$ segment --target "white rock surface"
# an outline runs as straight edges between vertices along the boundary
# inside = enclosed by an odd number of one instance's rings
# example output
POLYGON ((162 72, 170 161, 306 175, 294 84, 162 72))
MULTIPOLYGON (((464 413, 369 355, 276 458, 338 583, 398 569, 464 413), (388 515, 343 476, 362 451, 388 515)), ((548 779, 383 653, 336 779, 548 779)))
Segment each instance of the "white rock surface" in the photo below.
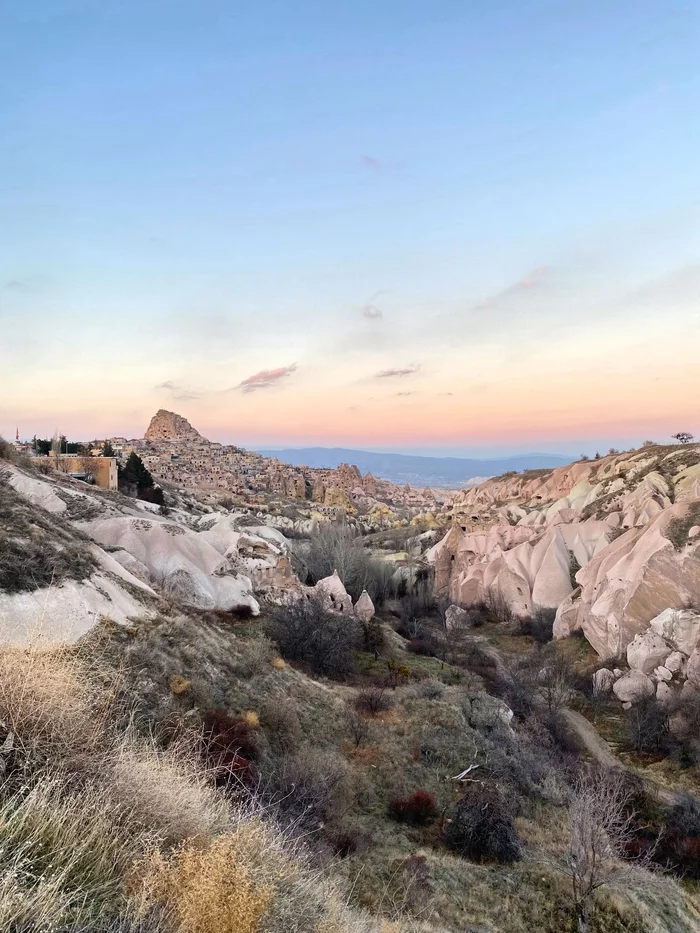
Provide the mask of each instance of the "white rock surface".
POLYGON ((331 611, 353 616, 353 607, 352 600, 345 588, 336 570, 331 576, 319 580, 312 589, 315 596, 320 599, 323 605, 331 611))
POLYGON ((677 650, 689 657, 693 650, 700 642, 700 613, 687 609, 676 609, 668 608, 652 619, 649 626, 677 650))
POLYGON ((101 545, 126 551, 148 570, 152 581, 166 592, 185 604, 201 609, 231 611, 247 611, 254 615, 259 614, 259 606, 253 595, 252 583, 247 576, 235 573, 230 562, 225 558, 199 533, 187 530, 180 525, 143 518, 116 517, 87 524, 88 533, 101 545))
POLYGON ((369 623, 375 614, 375 607, 369 595, 366 590, 363 590, 355 605, 354 610, 356 618, 361 622, 366 624, 369 623))
POLYGON ((637 670, 633 670, 616 680, 613 686, 613 692, 622 703, 634 703, 646 697, 655 695, 655 686, 652 680, 641 671, 637 670))
POLYGON ((643 634, 637 635, 627 647, 627 660, 630 668, 648 674, 652 672, 657 666, 661 665, 672 651, 671 647, 666 643, 662 637, 655 632, 650 630, 643 634))

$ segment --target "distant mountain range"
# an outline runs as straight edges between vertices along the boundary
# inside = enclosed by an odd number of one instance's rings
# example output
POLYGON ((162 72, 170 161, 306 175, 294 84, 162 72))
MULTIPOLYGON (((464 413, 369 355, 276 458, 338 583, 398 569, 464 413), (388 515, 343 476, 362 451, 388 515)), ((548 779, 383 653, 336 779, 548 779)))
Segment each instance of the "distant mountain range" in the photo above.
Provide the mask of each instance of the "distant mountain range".
POLYGON ((338 448, 310 447, 311 448, 258 449, 259 453, 293 465, 323 468, 335 468, 341 463, 355 464, 363 474, 369 472, 376 476, 400 484, 408 483, 413 486, 422 487, 427 485, 437 488, 461 488, 477 479, 483 479, 510 471, 521 471, 531 469, 553 468, 570 462, 570 458, 536 453, 497 459, 472 459, 452 457, 429 457, 338 448))

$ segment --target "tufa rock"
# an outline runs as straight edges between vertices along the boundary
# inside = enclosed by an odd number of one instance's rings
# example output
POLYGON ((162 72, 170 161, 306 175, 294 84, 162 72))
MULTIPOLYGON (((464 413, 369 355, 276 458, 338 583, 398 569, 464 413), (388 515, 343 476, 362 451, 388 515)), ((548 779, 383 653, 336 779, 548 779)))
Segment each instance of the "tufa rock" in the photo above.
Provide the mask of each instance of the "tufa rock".
POLYGON ((189 422, 185 417, 161 408, 152 418, 144 436, 146 440, 163 440, 194 439, 201 438, 200 434, 189 422))
POLYGON ((367 591, 363 590, 355 605, 354 610, 356 618, 363 623, 369 623, 375 614, 375 607, 367 591))
POLYGON ((673 650, 660 635, 653 631, 648 631, 643 634, 637 635, 627 647, 627 658, 630 668, 648 674, 652 672, 657 666, 661 665, 673 650))
POLYGON ((637 670, 632 670, 614 682, 613 688, 613 692, 622 703, 633 703, 655 694, 655 686, 652 680, 641 671, 637 670))

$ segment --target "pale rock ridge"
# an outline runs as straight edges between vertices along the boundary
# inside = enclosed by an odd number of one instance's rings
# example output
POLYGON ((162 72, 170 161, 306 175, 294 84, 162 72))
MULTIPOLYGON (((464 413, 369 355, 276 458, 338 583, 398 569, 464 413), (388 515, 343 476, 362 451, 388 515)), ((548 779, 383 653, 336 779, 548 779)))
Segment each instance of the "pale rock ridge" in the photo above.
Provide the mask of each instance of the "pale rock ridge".
POLYGON ((259 606, 253 595, 252 583, 248 577, 236 572, 230 561, 217 551, 201 533, 191 531, 173 523, 124 516, 89 523, 87 527, 92 538, 104 547, 116 548, 125 552, 146 568, 152 581, 165 591, 185 604, 200 609, 231 611, 245 611, 258 615, 259 606))

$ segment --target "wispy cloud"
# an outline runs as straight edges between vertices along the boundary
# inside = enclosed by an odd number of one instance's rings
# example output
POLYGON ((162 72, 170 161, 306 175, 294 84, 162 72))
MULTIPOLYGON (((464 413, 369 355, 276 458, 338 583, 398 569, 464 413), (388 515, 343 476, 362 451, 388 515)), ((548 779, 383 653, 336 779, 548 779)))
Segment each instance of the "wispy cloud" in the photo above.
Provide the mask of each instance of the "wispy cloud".
POLYGON ((199 398, 199 394, 171 380, 168 380, 153 387, 157 390, 163 390, 168 392, 173 399, 181 401, 194 400, 199 398))
POLYGON ((403 392, 399 392, 395 393, 396 397, 402 397, 411 396, 417 393, 410 391, 401 391, 403 392))
POLYGON ((537 283, 548 271, 548 267, 543 266, 535 269, 530 274, 492 296, 488 298, 476 305, 476 310, 482 310, 495 307, 503 300, 519 292, 526 291, 532 289, 537 283))
POLYGON ((298 364, 294 363, 290 365, 281 367, 275 369, 263 370, 245 379, 235 388, 245 393, 251 393, 261 389, 270 388, 295 372, 298 364))
POLYGON ((390 378, 405 377, 414 374, 419 371, 419 366, 410 366, 408 367, 383 370, 375 374, 375 378, 390 378))
POLYGON ((375 319, 382 318, 383 314, 380 308, 375 305, 371 304, 366 304, 362 309, 362 315, 366 318, 371 319, 375 319))
POLYGON ((377 172, 382 168, 380 160, 375 157, 365 154, 360 157, 360 162, 363 167, 369 171, 377 172))

